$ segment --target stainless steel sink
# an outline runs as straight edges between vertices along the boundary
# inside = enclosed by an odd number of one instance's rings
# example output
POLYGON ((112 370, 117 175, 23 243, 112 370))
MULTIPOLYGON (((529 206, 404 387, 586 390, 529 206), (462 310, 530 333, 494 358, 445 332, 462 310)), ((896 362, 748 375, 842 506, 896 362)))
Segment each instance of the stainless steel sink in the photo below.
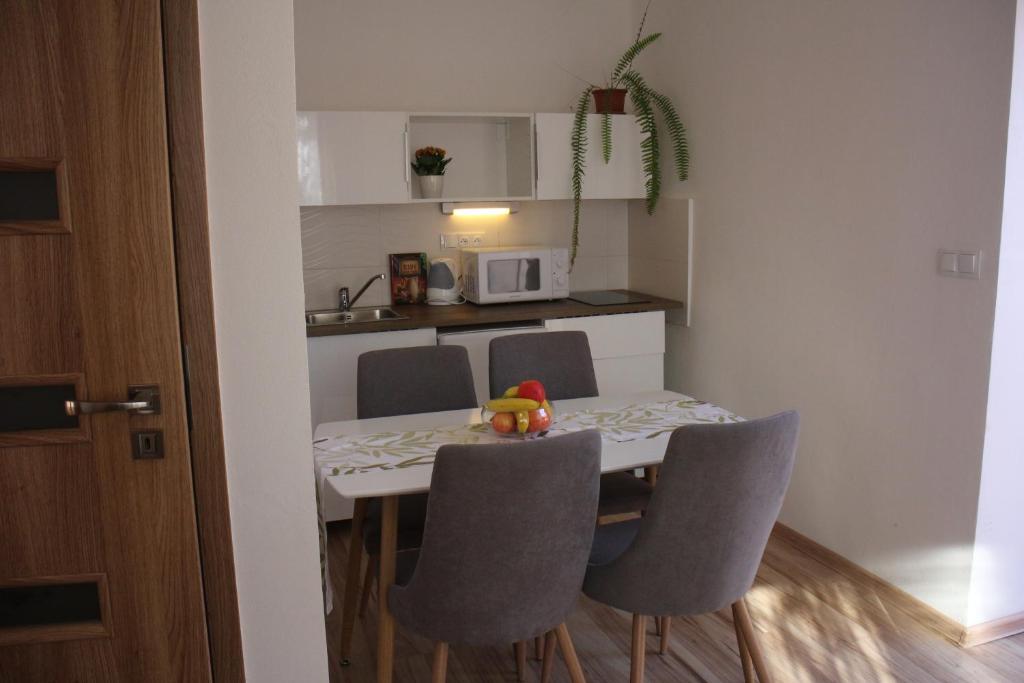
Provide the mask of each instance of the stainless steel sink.
POLYGON ((328 311, 316 311, 305 313, 306 324, 316 325, 337 324, 348 324, 372 322, 378 322, 407 319, 409 317, 400 314, 389 308, 357 308, 347 311, 332 310, 328 311))

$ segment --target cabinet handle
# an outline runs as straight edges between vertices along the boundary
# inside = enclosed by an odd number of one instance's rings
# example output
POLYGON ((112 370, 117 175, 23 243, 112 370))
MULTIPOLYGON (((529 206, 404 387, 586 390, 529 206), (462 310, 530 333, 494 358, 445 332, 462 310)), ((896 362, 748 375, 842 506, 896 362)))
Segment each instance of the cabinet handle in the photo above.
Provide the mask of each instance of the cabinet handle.
POLYGON ((410 165, 408 153, 408 142, 409 134, 407 126, 403 133, 403 152, 402 156, 405 172, 405 181, 408 186, 411 183, 410 172, 410 165))
POLYGON ((538 150, 539 146, 538 139, 538 133, 536 124, 534 122, 533 129, 533 153, 534 171, 535 191, 536 189, 536 185, 539 180, 539 165, 538 150))

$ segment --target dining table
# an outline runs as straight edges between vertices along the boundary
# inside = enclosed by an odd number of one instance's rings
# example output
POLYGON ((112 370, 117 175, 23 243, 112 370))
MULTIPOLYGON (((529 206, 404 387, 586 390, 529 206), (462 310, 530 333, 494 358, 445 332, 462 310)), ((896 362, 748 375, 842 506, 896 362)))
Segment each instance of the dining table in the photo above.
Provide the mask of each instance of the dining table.
MULTIPOLYGON (((343 602, 341 657, 345 664, 350 653, 362 560, 363 526, 369 499, 381 498, 380 543, 378 586, 377 681, 384 683, 392 681, 395 633, 395 621, 388 607, 388 592, 395 579, 399 497, 430 490, 433 458, 439 445, 454 443, 492 443, 510 438, 493 432, 479 409, 470 409, 325 423, 315 429, 313 444, 318 487, 330 486, 341 496, 355 500, 343 602)), ((663 458, 671 431, 686 424, 736 422, 744 419, 719 406, 668 390, 554 401, 555 419, 547 434, 552 435, 594 428, 602 435, 601 473, 644 469, 651 480, 663 458)))

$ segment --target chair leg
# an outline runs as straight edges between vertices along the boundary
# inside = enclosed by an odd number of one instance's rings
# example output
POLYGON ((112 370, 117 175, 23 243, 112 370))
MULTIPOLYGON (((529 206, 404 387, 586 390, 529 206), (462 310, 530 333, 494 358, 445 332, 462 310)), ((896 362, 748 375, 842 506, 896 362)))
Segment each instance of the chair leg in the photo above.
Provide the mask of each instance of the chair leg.
POLYGON ((665 655, 668 649, 672 617, 666 616, 661 618, 661 628, 659 652, 660 655, 665 655))
POLYGON ((521 683, 525 681, 526 663, 527 656, 526 653, 526 641, 516 641, 514 644, 514 649, 516 664, 516 670, 517 680, 521 683))
POLYGON ((747 645, 740 624, 740 619, 738 612, 737 604, 735 602, 732 606, 733 622, 739 650, 744 677, 744 683, 754 683, 755 679, 755 674, 747 645))
POLYGON ((557 640, 568 669, 570 677, 571 683, 585 683, 585 679, 569 633, 566 624, 562 623, 556 629, 557 640))
POLYGON ((446 679, 448 654, 449 648, 448 644, 439 641, 435 643, 432 671, 432 683, 444 683, 446 679))
POLYGON ((662 617, 654 617, 655 627, 655 635, 660 636, 662 632, 662 617))
POLYGON ((544 636, 536 636, 534 639, 534 659, 537 661, 542 661, 543 657, 543 648, 544 636))
POLYGON ((376 555, 369 555, 368 558, 364 576, 362 593, 359 611, 360 618, 365 617, 370 596, 372 592, 373 580, 376 575, 376 568, 380 558, 376 555))
POLYGON ((550 683, 554 662, 556 643, 557 645, 557 638, 554 631, 549 631, 544 637, 544 647, 541 674, 541 683, 550 683))
POLYGON ((630 674, 630 683, 642 683, 644 678, 646 635, 646 616, 639 614, 634 614, 632 625, 631 663, 630 674))
POLYGON ((740 629, 756 674, 759 683, 771 683, 771 678, 760 648, 756 638, 744 598, 741 598, 733 604, 734 616, 738 620, 740 629))

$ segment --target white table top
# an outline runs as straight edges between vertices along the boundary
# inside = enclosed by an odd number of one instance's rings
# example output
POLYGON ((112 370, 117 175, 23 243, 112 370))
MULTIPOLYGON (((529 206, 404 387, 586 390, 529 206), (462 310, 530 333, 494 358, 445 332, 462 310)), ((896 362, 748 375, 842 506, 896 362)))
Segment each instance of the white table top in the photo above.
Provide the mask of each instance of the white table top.
MULTIPOLYGON (((342 435, 359 435, 393 431, 406 431, 480 423, 480 409, 472 409, 368 419, 334 422, 321 424, 315 430, 314 441, 342 435)), ((325 480, 341 495, 348 498, 357 498, 409 494, 428 490, 433 466, 424 466, 382 471, 362 472, 356 475, 329 477, 325 480)), ((653 438, 624 442, 602 441, 602 472, 620 471, 657 464, 662 461, 670 434, 666 433, 653 438)), ((675 400, 687 397, 671 391, 653 391, 616 396, 606 396, 557 401, 557 411, 566 413, 587 410, 604 410, 633 404, 675 400)))

